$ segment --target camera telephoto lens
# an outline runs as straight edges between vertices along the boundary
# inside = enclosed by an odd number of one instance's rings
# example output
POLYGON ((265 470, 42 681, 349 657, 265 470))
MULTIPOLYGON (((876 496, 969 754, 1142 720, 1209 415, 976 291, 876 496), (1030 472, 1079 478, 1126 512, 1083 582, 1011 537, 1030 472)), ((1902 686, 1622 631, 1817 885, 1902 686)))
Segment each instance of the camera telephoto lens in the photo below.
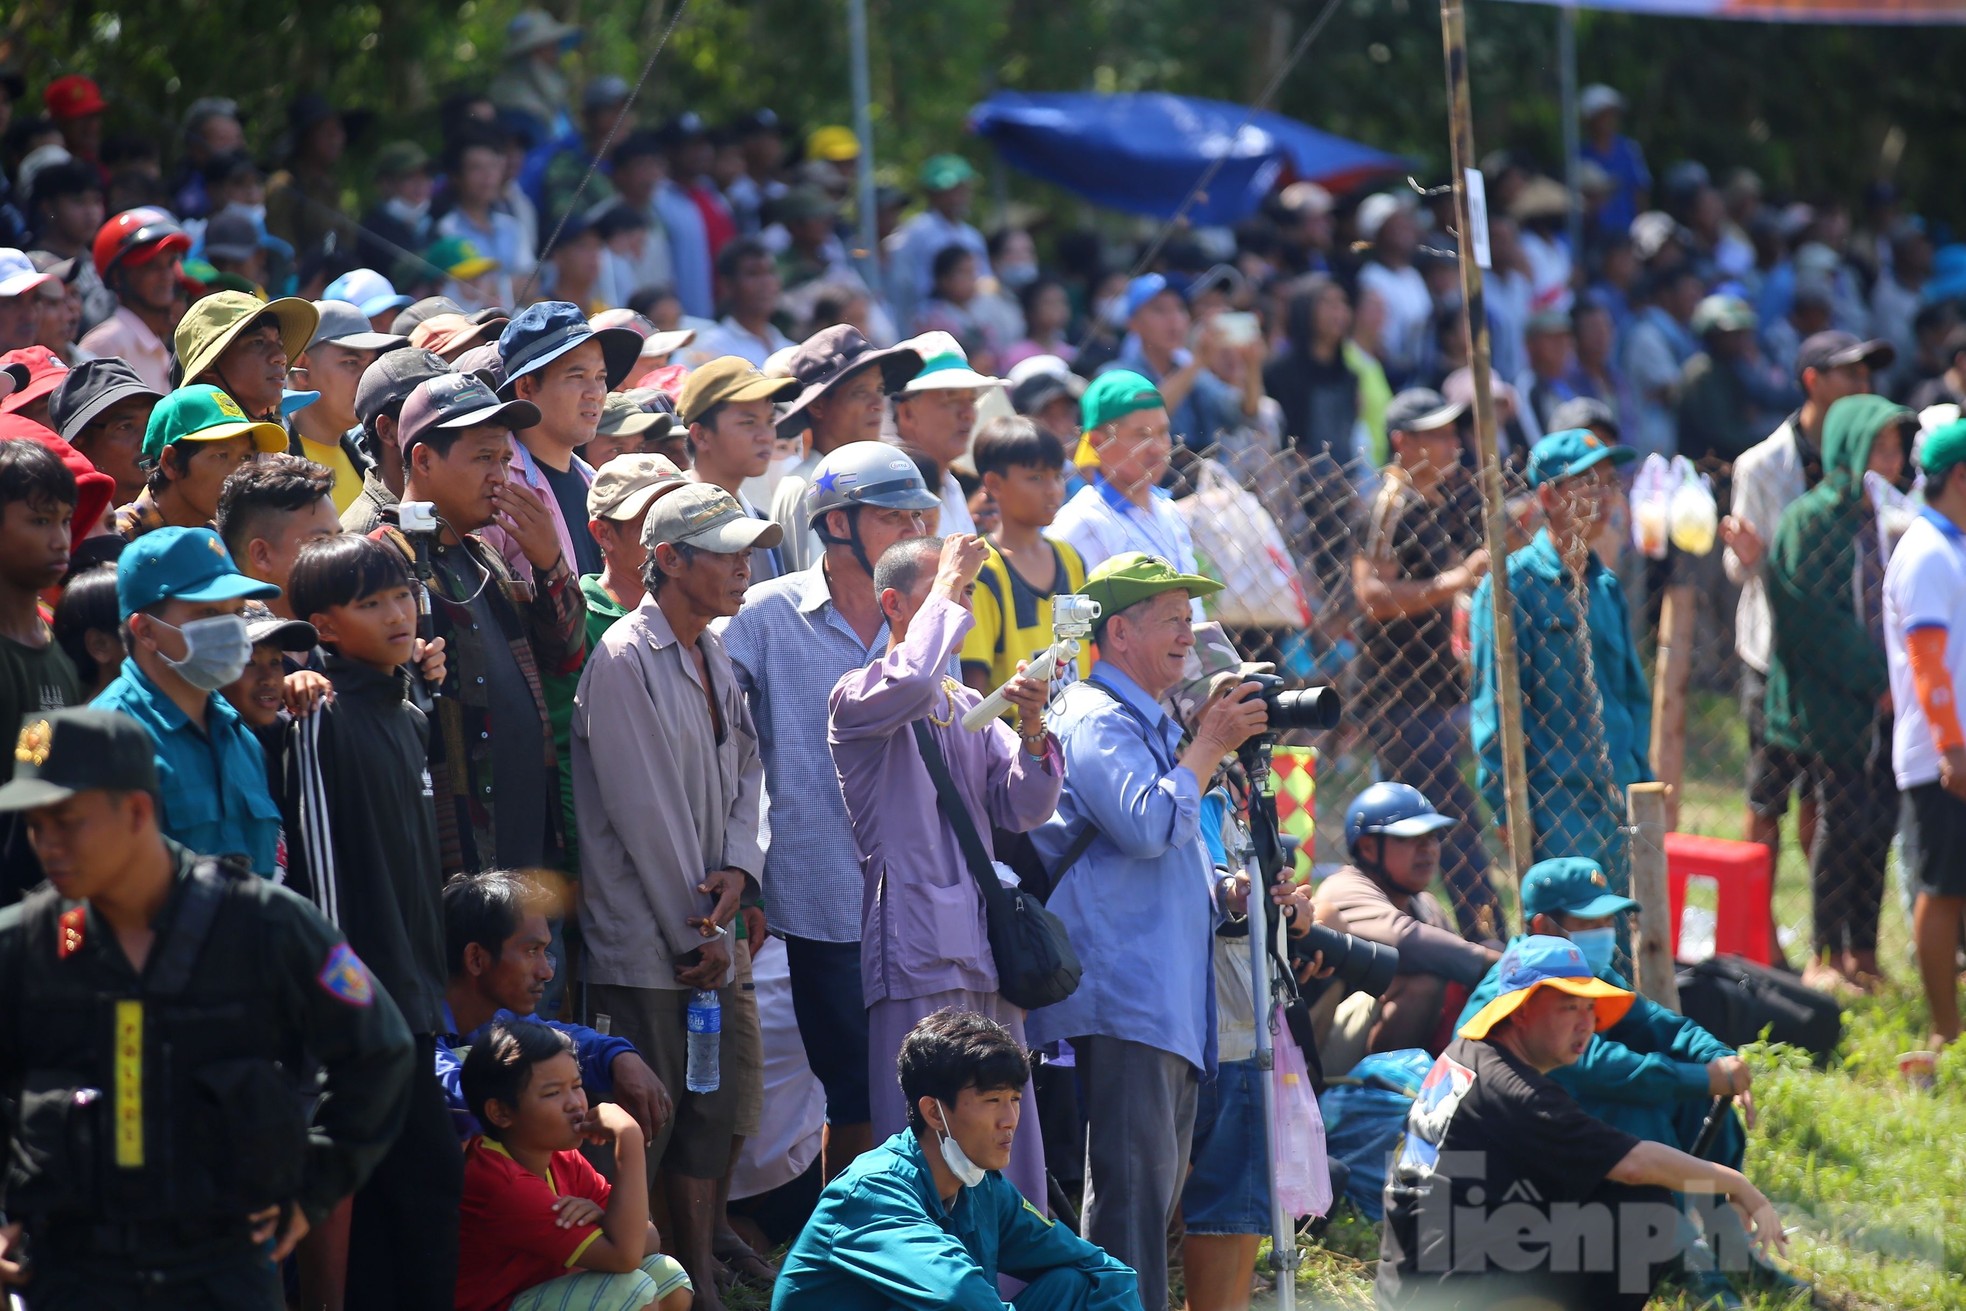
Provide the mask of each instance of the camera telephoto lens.
POLYGON ((1335 971, 1335 977, 1349 988, 1375 997, 1382 996, 1390 985, 1398 967, 1399 954, 1396 948, 1370 941, 1314 923, 1305 935, 1293 943, 1293 954, 1308 957, 1314 953, 1322 953, 1324 964, 1335 971))

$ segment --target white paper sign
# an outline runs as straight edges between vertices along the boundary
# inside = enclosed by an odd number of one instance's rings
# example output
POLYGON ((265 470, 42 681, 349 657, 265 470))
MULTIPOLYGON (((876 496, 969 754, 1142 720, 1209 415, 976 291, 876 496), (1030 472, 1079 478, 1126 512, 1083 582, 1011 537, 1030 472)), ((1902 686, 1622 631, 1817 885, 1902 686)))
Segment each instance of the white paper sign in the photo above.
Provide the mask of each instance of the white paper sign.
POLYGON ((1477 266, 1485 270, 1492 269, 1489 238, 1489 229, 1486 205, 1484 177, 1478 169, 1470 168, 1464 170, 1470 222, 1467 245, 1472 250, 1477 266))

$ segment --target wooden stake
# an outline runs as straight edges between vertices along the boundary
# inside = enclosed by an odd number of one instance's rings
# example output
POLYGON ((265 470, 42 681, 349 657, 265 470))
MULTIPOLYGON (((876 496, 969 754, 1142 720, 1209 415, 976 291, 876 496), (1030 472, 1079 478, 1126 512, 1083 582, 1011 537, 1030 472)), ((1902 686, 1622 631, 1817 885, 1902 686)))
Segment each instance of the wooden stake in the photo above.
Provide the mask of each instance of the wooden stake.
POLYGON ((1676 831, 1684 772, 1687 710, 1697 601, 1692 584, 1670 584, 1663 593, 1654 678, 1650 754, 1653 776, 1668 789, 1664 806, 1665 830, 1676 831))
POLYGON ((1652 1000, 1677 1012, 1680 1006, 1672 947, 1668 868, 1665 850, 1667 786, 1660 782, 1630 784, 1627 790, 1628 820, 1631 826, 1630 861, 1631 895, 1639 904, 1634 950, 1638 991, 1652 1000))
POLYGON ((1485 207, 1479 226, 1472 217, 1468 178, 1475 161, 1468 76, 1465 24, 1461 0, 1442 0, 1441 12, 1450 118, 1455 208, 1459 235, 1464 324, 1470 346, 1480 485, 1484 503, 1487 547, 1490 552, 1495 654, 1509 845, 1508 862, 1519 900, 1521 878, 1531 862, 1534 836, 1530 814, 1522 724, 1522 709, 1511 596, 1506 567, 1508 519, 1498 449, 1491 383, 1491 349, 1482 274, 1475 246, 1486 239, 1485 207))

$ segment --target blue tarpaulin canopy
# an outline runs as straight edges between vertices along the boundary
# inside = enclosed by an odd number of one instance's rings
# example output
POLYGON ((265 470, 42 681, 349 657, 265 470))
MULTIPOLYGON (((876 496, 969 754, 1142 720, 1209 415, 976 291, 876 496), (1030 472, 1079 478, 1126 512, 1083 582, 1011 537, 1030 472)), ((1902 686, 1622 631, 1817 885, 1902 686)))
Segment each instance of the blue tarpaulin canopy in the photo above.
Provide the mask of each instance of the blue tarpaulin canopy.
POLYGON ((1003 92, 973 108, 969 122, 1012 166, 1078 194, 1096 205, 1159 218, 1171 217, 1218 157, 1223 163, 1186 214, 1195 225, 1229 225, 1249 216, 1278 181, 1309 180, 1340 190, 1376 174, 1395 173, 1408 166, 1401 158, 1343 139, 1283 116, 1224 102, 1165 94, 1025 93, 1003 92))

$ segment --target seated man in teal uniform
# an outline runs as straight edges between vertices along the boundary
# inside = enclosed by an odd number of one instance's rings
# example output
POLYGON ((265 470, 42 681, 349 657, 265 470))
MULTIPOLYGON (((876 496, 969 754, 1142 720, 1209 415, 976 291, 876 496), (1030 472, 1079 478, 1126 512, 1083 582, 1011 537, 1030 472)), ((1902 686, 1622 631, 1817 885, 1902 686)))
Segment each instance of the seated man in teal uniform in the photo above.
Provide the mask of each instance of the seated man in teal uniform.
MULTIPOLYGON (((1695 1022, 1638 994, 1628 1012, 1615 1024, 1595 1035, 1579 1060, 1552 1072, 1549 1077, 1573 1096, 1586 1113, 1636 1137, 1691 1151, 1716 1095, 1730 1094, 1747 1107, 1752 1079, 1748 1066, 1732 1049, 1695 1022)), ((1639 908, 1636 901, 1613 892, 1599 863, 1583 856, 1542 860, 1529 869, 1522 883, 1522 907, 1527 934, 1566 938, 1578 948, 1596 978, 1625 990, 1632 986, 1613 968, 1618 919, 1639 908)), ((1738 1113, 1729 1110, 1706 1158, 1739 1170, 1746 1141, 1738 1113)), ((1463 1026, 1500 992, 1499 966, 1490 969, 1471 995, 1455 1028, 1463 1026)))
MULTIPOLYGON (((1578 1061, 1551 1074, 1589 1114, 1641 1138, 1690 1150, 1715 1095, 1729 1094, 1746 1099, 1752 1082, 1748 1067, 1734 1051, 1695 1022, 1639 995, 1622 1020, 1596 1036, 1578 1061)), ((1522 908, 1527 934, 1567 938, 1577 947, 1598 979, 1629 990, 1632 985, 1613 969, 1617 919, 1638 908, 1638 902, 1613 892, 1599 863, 1586 857, 1559 857, 1532 864, 1522 883, 1522 908)), ((1737 1118, 1732 1115, 1709 1153, 1710 1158, 1738 1168, 1744 1145, 1737 1118)), ((1499 992, 1498 967, 1491 967, 1469 998, 1456 1026, 1457 1030, 1499 992)))
POLYGON ((1041 1213, 1000 1174, 1010 1158, 1028 1075, 1028 1056, 1001 1025, 979 1014, 944 1009, 919 1022, 903 1041, 897 1063, 911 1127, 859 1158, 826 1186, 816 1211, 785 1257, 774 1292, 772 1311, 942 1311, 1002 1311, 998 1273, 1029 1281, 1012 1303, 1020 1311, 1140 1311, 1135 1272, 1041 1213))

